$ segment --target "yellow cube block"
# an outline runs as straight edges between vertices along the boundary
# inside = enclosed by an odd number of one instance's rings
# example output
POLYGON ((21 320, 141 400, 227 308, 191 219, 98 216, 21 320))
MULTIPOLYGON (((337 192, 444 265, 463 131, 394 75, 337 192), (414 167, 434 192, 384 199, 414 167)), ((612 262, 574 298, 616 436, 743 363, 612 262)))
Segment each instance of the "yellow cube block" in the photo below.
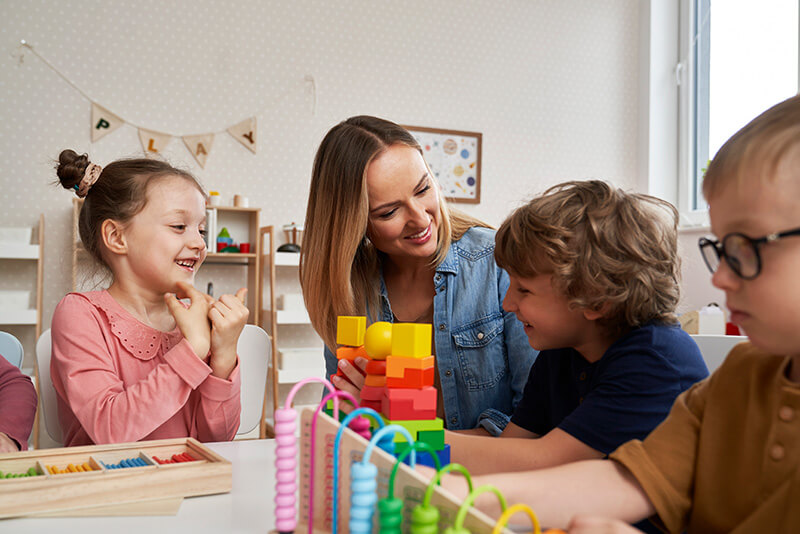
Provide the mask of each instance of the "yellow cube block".
POLYGON ((432 330, 432 324, 402 323, 393 323, 392 333, 391 355, 396 356, 419 358, 426 358, 431 356, 432 330))
POLYGON ((364 340, 366 328, 366 317, 362 316, 339 316, 337 319, 337 344, 357 347, 364 344, 364 340))

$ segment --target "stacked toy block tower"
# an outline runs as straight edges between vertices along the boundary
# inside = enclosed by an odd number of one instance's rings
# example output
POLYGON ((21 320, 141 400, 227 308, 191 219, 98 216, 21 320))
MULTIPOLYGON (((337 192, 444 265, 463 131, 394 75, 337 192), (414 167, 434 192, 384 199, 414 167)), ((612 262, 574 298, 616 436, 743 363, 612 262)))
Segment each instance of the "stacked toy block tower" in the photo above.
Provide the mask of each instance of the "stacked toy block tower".
MULTIPOLYGON (((437 399, 437 391, 434 385, 434 358, 431 354, 432 328, 430 324, 403 323, 392 324, 390 352, 386 357, 386 375, 381 412, 387 424, 395 424, 405 427, 415 440, 425 442, 436 451, 442 465, 449 463, 449 445, 444 444, 444 429, 442 419, 436 417, 437 399)), ((408 446, 404 439, 398 434, 395 438, 396 453, 401 455, 408 446)), ((418 462, 433 466, 433 462, 428 454, 417 454, 418 462)))

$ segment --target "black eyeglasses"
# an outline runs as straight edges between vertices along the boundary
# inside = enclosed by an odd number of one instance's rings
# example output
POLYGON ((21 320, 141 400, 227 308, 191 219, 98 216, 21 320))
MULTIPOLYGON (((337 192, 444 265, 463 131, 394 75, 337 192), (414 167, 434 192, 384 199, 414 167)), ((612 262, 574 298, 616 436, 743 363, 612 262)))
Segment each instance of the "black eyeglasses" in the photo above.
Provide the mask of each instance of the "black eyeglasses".
POLYGON ((786 237, 800 235, 800 228, 779 233, 775 233, 759 238, 753 238, 741 233, 729 233, 720 241, 707 238, 700 238, 698 243, 704 260, 712 275, 717 269, 723 257, 731 269, 740 277, 746 280, 754 279, 759 275, 762 267, 759 251, 759 247, 765 244, 775 242, 786 237))

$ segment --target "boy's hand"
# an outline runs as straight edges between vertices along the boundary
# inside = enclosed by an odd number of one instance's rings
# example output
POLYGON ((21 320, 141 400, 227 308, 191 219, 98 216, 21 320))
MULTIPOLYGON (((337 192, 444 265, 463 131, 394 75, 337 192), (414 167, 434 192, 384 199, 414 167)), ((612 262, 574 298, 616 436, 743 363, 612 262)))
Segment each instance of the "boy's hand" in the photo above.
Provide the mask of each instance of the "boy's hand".
POLYGON ((175 319, 179 329, 191 346, 196 355, 203 361, 207 360, 211 342, 211 330, 208 318, 209 303, 205 295, 189 284, 182 282, 177 282, 178 294, 166 293, 164 297, 169 310, 175 319), (180 302, 179 298, 190 298, 190 304, 188 308, 180 302))
POLYGON ((360 392, 365 383, 366 367, 369 360, 362 357, 357 357, 354 361, 355 366, 346 360, 338 360, 338 369, 345 375, 345 379, 337 375, 332 378, 333 385, 339 390, 347 392, 353 395, 360 404, 360 392))
POLYGON ((240 288, 235 295, 223 295, 209 308, 208 317, 212 322, 211 337, 211 356, 210 365, 214 376, 227 379, 236 365, 237 356, 236 351, 239 337, 249 316, 249 309, 244 305, 247 288, 240 288))
POLYGON ((639 530, 626 523, 619 520, 600 517, 582 516, 577 516, 571 521, 567 531, 571 534, 629 534, 640 533, 639 530))

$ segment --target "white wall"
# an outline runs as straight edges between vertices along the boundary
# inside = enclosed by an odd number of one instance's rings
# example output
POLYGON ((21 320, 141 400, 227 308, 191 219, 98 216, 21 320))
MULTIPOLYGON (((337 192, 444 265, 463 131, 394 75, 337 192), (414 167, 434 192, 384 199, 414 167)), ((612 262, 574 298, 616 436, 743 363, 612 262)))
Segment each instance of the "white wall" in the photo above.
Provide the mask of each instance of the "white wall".
MULTIPOLYGON (((49 325, 54 306, 70 288, 70 193, 53 186, 52 161, 64 147, 88 152, 98 164, 142 153, 135 128, 126 125, 93 145, 89 139, 90 103, 30 53, 21 65, 11 56, 20 39, 25 39, 95 100, 131 122, 156 130, 182 135, 221 130, 255 113, 259 124, 259 153, 254 156, 226 134, 217 136, 205 171, 197 166, 179 139, 174 139, 165 154, 172 163, 192 170, 208 188, 221 190, 226 199, 239 192, 262 209, 262 225, 303 220, 312 156, 321 137, 335 123, 353 114, 374 114, 407 124, 483 132, 482 203, 463 208, 497 225, 514 206, 547 186, 567 179, 604 178, 628 189, 637 187, 638 55, 639 3, 635 0, 386 1, 256 1, 211 0, 160 2, 6 0, 0 4, 0 158, 4 162, 0 180, 0 225, 34 225, 40 212, 46 215, 45 326, 49 325), (315 116, 301 79, 308 73, 317 78, 318 98, 315 116)), ((33 277, 28 269, 3 263, 0 290, 26 286, 33 277)), ((33 349, 32 334, 23 334, 28 350, 33 349)))

